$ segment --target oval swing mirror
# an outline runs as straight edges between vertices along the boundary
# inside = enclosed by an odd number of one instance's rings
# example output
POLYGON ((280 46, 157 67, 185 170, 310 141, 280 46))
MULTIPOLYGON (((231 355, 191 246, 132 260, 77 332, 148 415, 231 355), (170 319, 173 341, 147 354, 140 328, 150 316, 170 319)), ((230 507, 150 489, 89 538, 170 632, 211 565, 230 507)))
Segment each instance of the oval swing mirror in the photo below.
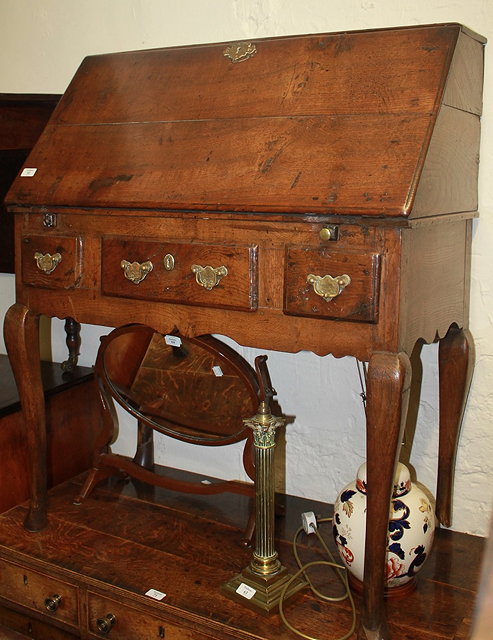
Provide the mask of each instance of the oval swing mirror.
POLYGON ((258 385, 253 368, 236 352, 227 345, 212 336, 185 338, 176 334, 163 335, 144 325, 129 325, 115 330, 103 339, 96 364, 96 373, 104 387, 117 402, 138 419, 160 432, 186 442, 209 445, 220 445, 243 440, 248 434, 242 420, 255 414, 258 407, 258 385))

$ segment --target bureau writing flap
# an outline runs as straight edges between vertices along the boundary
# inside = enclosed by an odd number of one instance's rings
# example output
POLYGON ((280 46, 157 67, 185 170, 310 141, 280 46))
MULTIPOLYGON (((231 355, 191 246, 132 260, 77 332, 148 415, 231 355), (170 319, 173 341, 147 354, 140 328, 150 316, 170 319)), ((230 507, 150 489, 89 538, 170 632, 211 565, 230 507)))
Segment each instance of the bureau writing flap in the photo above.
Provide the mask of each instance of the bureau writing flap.
POLYGON ((483 40, 455 24, 252 40, 245 43, 210 44, 93 56, 84 60, 25 166, 37 169, 33 176, 17 178, 7 198, 10 204, 193 210, 416 216, 475 210, 481 85, 469 79, 482 77, 483 40))

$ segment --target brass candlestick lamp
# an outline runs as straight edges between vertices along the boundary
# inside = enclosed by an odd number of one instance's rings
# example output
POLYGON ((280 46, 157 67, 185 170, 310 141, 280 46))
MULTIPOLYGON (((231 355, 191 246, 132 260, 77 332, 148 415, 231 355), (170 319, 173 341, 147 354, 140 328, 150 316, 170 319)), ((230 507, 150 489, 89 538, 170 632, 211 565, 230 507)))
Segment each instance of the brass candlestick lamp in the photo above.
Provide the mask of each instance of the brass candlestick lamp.
POLYGON ((285 425, 285 420, 270 413, 270 400, 276 393, 271 384, 266 364, 267 356, 263 355, 255 358, 255 365, 260 391, 260 404, 256 415, 243 422, 252 429, 255 454, 256 484, 255 508, 256 514, 255 547, 250 564, 240 573, 222 586, 223 592, 229 597, 240 603, 266 615, 278 610, 281 593, 285 590, 284 598, 288 598, 307 584, 301 580, 295 580, 285 589, 291 577, 278 558, 274 543, 275 504, 274 461, 275 438, 276 430, 285 425))

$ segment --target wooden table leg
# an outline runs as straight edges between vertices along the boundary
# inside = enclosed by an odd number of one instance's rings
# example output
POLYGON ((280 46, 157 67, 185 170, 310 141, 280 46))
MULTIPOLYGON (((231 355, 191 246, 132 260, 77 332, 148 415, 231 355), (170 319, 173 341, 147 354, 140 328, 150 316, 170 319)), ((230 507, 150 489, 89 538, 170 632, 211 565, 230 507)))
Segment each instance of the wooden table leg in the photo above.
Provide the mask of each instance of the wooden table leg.
POLYGON ((30 507, 24 523, 26 528, 31 531, 39 531, 47 525, 47 491, 45 405, 40 368, 39 325, 39 316, 30 312, 28 308, 17 303, 7 311, 4 323, 4 334, 6 346, 19 393, 27 443, 30 495, 30 507))
POLYGON ((451 513, 453 482, 457 447, 461 424, 474 367, 475 352, 473 339, 469 331, 455 328, 450 329, 446 336, 439 343, 439 392, 440 396, 439 407, 440 418, 439 425, 439 447, 436 510, 439 521, 445 526, 451 526, 451 513))
POLYGON ((149 470, 154 471, 154 433, 153 429, 142 421, 138 421, 137 442, 137 448, 133 460, 137 464, 149 470))
POLYGON ((386 552, 390 502, 395 468, 398 457, 406 419, 411 373, 410 359, 403 353, 374 353, 370 359, 367 376, 367 403, 366 408, 367 430, 367 482, 368 488, 367 515, 362 623, 359 633, 359 638, 367 640, 389 640, 390 636, 386 621, 384 601, 385 556, 386 552))
POLYGON ((68 359, 62 363, 62 367, 63 371, 68 373, 72 372, 77 365, 79 353, 80 353, 81 339, 80 337, 81 325, 72 318, 66 318, 64 327, 66 334, 66 343, 69 354, 68 359))

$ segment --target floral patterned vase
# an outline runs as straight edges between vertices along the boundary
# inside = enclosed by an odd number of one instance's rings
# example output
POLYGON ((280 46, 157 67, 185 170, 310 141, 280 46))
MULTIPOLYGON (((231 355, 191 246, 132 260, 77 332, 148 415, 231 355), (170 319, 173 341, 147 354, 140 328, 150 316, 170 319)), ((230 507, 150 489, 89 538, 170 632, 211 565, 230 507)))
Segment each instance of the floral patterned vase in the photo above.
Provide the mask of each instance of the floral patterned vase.
MULTIPOLYGON (((419 487, 411 482, 409 470, 404 464, 398 463, 394 480, 394 485, 389 517, 388 542, 386 561, 386 585, 388 593, 394 588, 406 585, 408 590, 414 586, 414 576, 423 565, 431 549, 436 523, 434 509, 427 494, 419 487)), ((358 470, 356 481, 349 484, 338 495, 334 507, 333 535, 340 555, 349 572, 352 586, 356 586, 363 582, 366 515, 366 464, 362 464, 358 470)))

